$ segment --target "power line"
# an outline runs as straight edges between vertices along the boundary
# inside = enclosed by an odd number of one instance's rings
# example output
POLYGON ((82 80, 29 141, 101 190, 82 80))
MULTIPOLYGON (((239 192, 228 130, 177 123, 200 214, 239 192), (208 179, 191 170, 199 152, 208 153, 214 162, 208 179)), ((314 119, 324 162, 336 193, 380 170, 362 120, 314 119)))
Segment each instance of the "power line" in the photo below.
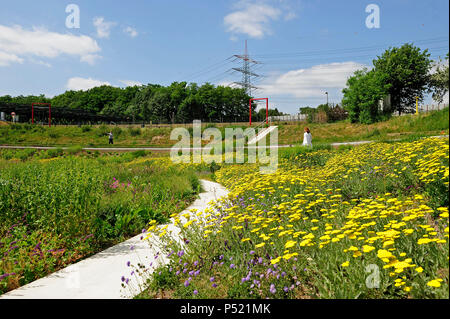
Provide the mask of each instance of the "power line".
MULTIPOLYGON (((294 52, 265 53, 253 55, 256 57, 262 58, 267 57, 275 57, 280 56, 278 57, 295 56, 312 56, 332 54, 350 52, 350 53, 367 51, 386 48, 387 46, 398 45, 399 43, 394 44, 390 43, 390 44, 377 45, 364 47, 348 48, 334 49, 314 51, 294 52)), ((429 44, 443 42, 448 42, 449 40, 448 36, 446 37, 440 37, 428 39, 405 42, 407 43, 411 42, 415 44, 429 44)))

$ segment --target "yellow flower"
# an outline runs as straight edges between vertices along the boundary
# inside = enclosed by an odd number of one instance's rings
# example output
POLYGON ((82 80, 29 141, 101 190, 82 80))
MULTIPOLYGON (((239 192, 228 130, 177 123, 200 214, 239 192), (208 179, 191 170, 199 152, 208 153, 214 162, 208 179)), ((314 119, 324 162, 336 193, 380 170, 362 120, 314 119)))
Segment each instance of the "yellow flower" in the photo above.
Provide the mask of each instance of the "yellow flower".
POLYGON ((349 265, 349 261, 345 261, 347 262, 342 263, 341 266, 344 267, 348 267, 349 265))
POLYGON ((263 242, 254 246, 257 248, 259 248, 264 246, 266 244, 263 242))
POLYGON ((379 250, 378 251, 377 256, 382 259, 385 258, 389 258, 393 257, 392 253, 390 253, 390 252, 386 250, 381 249, 379 250))
POLYGON ((390 240, 383 243, 383 248, 389 246, 393 245, 394 243, 394 241, 390 240))
POLYGON ((440 281, 442 280, 436 279, 432 280, 427 283, 428 286, 437 288, 441 286, 440 281))
POLYGON ((375 247, 367 245, 363 245, 362 249, 363 251, 363 252, 367 253, 372 251, 376 248, 375 247))
POLYGON ((425 244, 432 242, 432 240, 428 238, 420 238, 418 241, 419 246, 420 245, 425 244))
POLYGON ((298 242, 290 240, 287 242, 286 241, 285 248, 290 248, 294 246, 296 246, 294 245, 298 242))
POLYGON ((423 268, 422 267, 418 267, 415 269, 418 273, 422 273, 423 272, 423 268))
POLYGON ((281 259, 281 257, 277 257, 276 259, 272 259, 271 262, 272 266, 274 264, 277 264, 281 259))

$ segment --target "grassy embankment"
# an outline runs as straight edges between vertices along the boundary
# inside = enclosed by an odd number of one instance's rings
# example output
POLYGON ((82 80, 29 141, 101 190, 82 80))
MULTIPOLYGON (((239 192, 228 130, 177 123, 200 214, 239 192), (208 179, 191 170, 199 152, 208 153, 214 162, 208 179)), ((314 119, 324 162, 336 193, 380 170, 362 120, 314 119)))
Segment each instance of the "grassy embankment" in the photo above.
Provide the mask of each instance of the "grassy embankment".
MULTIPOLYGON (((0 125, 0 145, 47 146, 68 146, 79 145, 85 147, 108 147, 107 133, 112 131, 114 135, 114 147, 170 147, 178 141, 170 141, 171 127, 138 127, 92 126, 72 127, 58 126, 49 128, 45 126, 34 126, 26 125, 0 125)), ((320 144, 338 142, 364 140, 372 140, 381 141, 397 139, 411 139, 421 136, 439 135, 443 132, 448 135, 449 127, 449 108, 420 115, 407 115, 393 118, 387 121, 369 125, 357 124, 352 124, 347 121, 342 122, 321 124, 313 123, 298 123, 290 124, 286 122, 276 123, 279 127, 279 144, 298 144, 302 142, 304 126, 308 126, 311 130, 313 137, 313 143, 320 144)), ((226 138, 224 132, 225 128, 223 124, 203 124, 202 129, 209 127, 216 127, 221 130, 222 138, 226 138)), ((226 127, 236 127, 247 128, 247 123, 230 125, 226 127)), ((188 128, 192 136, 192 127, 188 128)), ((207 144, 207 140, 202 143, 207 144)))

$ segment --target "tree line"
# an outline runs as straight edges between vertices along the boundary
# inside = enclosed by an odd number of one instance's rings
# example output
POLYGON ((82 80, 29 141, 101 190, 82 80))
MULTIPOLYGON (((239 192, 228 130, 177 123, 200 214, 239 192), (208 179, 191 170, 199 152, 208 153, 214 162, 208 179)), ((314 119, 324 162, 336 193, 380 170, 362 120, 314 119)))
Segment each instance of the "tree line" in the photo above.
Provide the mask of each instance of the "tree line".
MULTIPOLYGON (((31 105, 31 103, 52 103, 52 108, 63 107, 74 109, 82 109, 96 114, 122 117, 126 120, 136 122, 141 121, 157 123, 184 123, 191 122, 195 119, 210 122, 231 122, 248 120, 250 96, 243 89, 220 86, 215 86, 209 83, 204 84, 200 86, 195 83, 175 82, 168 86, 152 84, 122 88, 103 85, 83 91, 77 91, 69 90, 62 94, 49 98, 43 95, 35 96, 21 96, 13 97, 8 95, 0 96, 0 103, 15 103, 25 105, 31 105)), ((252 104, 252 113, 256 108, 256 104, 252 104)), ((257 112, 254 117, 259 117, 257 112)), ((274 113, 279 114, 278 110, 274 113)))

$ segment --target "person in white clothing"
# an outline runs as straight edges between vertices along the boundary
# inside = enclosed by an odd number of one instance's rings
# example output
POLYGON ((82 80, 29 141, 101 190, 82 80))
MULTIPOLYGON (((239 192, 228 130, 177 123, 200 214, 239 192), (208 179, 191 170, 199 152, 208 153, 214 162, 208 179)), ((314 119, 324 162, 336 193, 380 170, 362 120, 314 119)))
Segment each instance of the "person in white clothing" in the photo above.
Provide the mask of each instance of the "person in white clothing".
POLYGON ((312 147, 312 136, 310 132, 309 128, 305 128, 304 133, 303 142, 303 146, 307 146, 312 147))

